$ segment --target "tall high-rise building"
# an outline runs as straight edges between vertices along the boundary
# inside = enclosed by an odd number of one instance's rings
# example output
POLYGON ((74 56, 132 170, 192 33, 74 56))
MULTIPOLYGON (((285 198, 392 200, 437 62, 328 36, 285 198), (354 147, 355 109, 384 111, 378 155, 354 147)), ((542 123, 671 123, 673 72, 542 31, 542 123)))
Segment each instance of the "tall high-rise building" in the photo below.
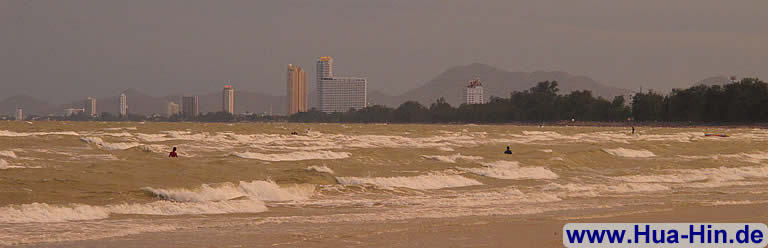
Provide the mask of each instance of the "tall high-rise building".
POLYGON ((96 105, 96 99, 92 97, 89 97, 85 100, 84 104, 85 114, 93 117, 97 116, 96 105))
POLYGON ((182 97, 182 114, 187 117, 193 117, 197 116, 199 112, 198 107, 198 97, 196 96, 186 96, 182 97))
POLYGON ((333 75, 333 58, 329 56, 319 58, 317 65, 317 88, 320 111, 328 113, 337 112, 345 112, 351 109, 359 109, 367 107, 367 79, 355 77, 337 77, 333 75))
POLYGON ((120 115, 122 116, 126 116, 128 107, 127 106, 127 98, 125 94, 123 92, 120 96, 120 115))
POLYGON ((289 116, 298 112, 307 112, 307 96, 306 73, 301 67, 290 64, 289 63, 287 71, 287 109, 289 116))
POLYGON ((318 79, 323 78, 328 78, 333 77, 333 58, 330 56, 322 56, 317 62, 317 77, 318 79))
POLYGON ((232 114, 234 114, 234 90, 231 85, 225 85, 222 94, 222 107, 223 111, 232 114))
POLYGON ((483 104, 484 102, 483 89, 482 83, 478 80, 473 80, 468 83, 468 84, 466 88, 464 96, 465 96, 465 103, 468 104, 483 104))
POLYGON ((167 107, 167 116, 169 117, 171 116, 180 114, 180 109, 179 104, 178 104, 174 102, 168 102, 167 107))
POLYGON ((23 112, 22 108, 17 108, 16 113, 16 120, 23 120, 23 112))

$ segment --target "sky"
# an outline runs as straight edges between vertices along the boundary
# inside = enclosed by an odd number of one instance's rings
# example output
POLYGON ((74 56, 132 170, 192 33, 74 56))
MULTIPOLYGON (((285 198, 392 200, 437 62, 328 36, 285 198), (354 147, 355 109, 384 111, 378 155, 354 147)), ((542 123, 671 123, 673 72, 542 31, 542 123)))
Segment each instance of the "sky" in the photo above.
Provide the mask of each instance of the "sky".
POLYGON ((640 87, 661 90, 688 86, 709 76, 767 77, 768 70, 768 0, 645 0, 641 1, 591 0, 556 1, 478 0, 291 0, 259 1, 137 0, 127 1, 105 0, 0 0, 0 98, 25 93, 57 104, 89 97, 112 96, 130 88, 156 96, 218 92, 229 79, 235 89, 284 96, 287 64, 297 64, 307 71, 309 87, 314 88, 315 61, 321 56, 334 56, 335 75, 368 77, 370 89, 396 95, 423 84, 449 68, 478 62, 511 71, 564 71, 593 78, 602 84, 635 90, 640 87))

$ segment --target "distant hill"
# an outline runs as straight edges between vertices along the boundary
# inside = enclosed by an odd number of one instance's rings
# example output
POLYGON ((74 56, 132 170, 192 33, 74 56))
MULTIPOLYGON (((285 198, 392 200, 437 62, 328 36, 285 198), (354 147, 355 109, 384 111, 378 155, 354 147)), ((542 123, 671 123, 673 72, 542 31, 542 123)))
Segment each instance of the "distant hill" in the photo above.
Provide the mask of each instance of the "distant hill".
MULTIPOLYGON (((22 108, 25 115, 37 114, 36 115, 46 114, 56 110, 57 106, 38 99, 31 96, 21 94, 19 95, 15 95, 0 101, 0 114, 15 115, 17 108, 22 108)), ((62 110, 58 112, 63 112, 63 108, 62 110)))
POLYGON ((424 104, 429 104, 440 97, 444 97, 452 105, 456 106, 462 103, 463 92, 468 81, 478 78, 483 83, 486 101, 492 96, 507 97, 513 91, 519 91, 528 89, 540 81, 553 80, 558 82, 561 92, 565 93, 576 90, 591 90, 594 95, 610 98, 614 96, 630 94, 629 90, 602 85, 590 78, 559 71, 511 72, 480 63, 474 63, 469 65, 454 67, 449 69, 423 85, 400 96, 390 96, 376 91, 370 92, 369 97, 371 103, 395 107, 407 100, 416 100, 424 104))
POLYGON ((715 76, 707 78, 706 78, 695 83, 694 85, 705 85, 709 86, 716 85, 723 85, 731 82, 731 81, 728 77, 722 76, 715 76))

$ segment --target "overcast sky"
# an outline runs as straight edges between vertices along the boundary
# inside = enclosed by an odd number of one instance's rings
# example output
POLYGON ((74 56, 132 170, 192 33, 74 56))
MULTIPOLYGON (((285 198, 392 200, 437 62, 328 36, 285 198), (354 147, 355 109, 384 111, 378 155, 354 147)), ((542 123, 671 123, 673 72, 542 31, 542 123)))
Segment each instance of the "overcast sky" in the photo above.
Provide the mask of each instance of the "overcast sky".
POLYGON ((368 77, 370 89, 392 94, 400 94, 425 82, 450 67, 478 62, 513 71, 558 70, 588 76, 604 84, 631 89, 640 87, 664 90, 684 86, 713 75, 768 77, 768 0, 657 0, 625 1, 621 0, 525 1, 410 0, 398 1, 357 0, 195 1, 130 0, 121 1, 99 0, 0 0, 0 98, 23 93, 54 102, 70 101, 89 96, 117 95, 122 89, 133 88, 153 95, 206 93, 220 90, 227 80, 232 80, 235 89, 284 95, 287 63, 297 64, 307 69, 309 82, 314 89, 314 61, 320 56, 330 55, 335 58, 335 75, 368 77))

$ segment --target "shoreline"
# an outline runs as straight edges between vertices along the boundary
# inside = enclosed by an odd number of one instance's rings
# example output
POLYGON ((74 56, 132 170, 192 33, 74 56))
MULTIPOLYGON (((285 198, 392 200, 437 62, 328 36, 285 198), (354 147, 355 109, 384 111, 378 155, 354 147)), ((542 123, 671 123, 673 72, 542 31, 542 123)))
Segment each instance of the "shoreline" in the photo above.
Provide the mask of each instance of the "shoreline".
POLYGON ((562 247, 562 228, 564 224, 573 222, 584 223, 676 223, 724 222, 729 223, 763 223, 768 215, 768 203, 755 204, 685 207, 679 207, 665 211, 654 211, 606 217, 586 217, 565 218, 534 216, 473 216, 449 218, 426 219, 422 218, 402 221, 389 221, 369 223, 327 223, 323 224, 303 223, 245 225, 213 228, 194 228, 168 232, 146 233, 104 239, 21 245, 20 247, 331 247, 335 246, 348 247, 473 247, 562 247))

